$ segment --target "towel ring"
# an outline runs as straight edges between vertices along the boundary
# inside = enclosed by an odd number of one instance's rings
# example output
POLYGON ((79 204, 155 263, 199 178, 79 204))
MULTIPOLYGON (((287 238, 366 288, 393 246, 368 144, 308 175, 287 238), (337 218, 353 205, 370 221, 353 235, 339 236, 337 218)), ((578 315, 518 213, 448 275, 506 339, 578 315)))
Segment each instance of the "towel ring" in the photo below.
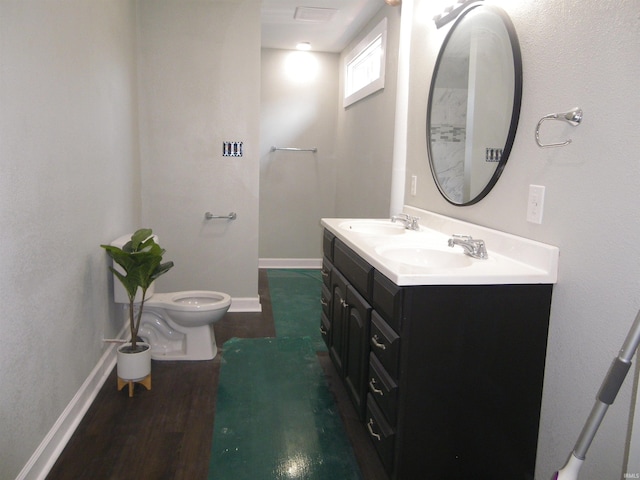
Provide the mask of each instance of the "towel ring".
POLYGON ((542 123, 546 120, 558 120, 566 122, 573 126, 577 126, 581 123, 583 116, 583 110, 577 107, 565 113, 557 113, 549 114, 541 118, 536 127, 535 136, 536 141, 539 147, 544 148, 565 146, 572 142, 571 138, 564 142, 545 144, 541 143, 539 131, 542 123))

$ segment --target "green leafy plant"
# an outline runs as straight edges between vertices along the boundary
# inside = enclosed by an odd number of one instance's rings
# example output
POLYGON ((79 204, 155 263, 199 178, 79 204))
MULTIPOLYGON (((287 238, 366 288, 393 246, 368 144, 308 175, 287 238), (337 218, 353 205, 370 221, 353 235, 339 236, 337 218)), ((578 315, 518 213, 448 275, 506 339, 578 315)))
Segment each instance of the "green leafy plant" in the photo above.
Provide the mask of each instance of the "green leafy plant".
POLYGON ((144 228, 136 231, 128 242, 121 248, 110 245, 100 245, 117 264, 124 270, 124 274, 117 270, 112 266, 108 267, 120 281, 126 290, 129 300, 129 321, 131 337, 131 352, 139 351, 137 344, 139 328, 145 301, 146 293, 152 282, 172 268, 174 265, 172 261, 162 263, 162 259, 165 252, 154 240, 151 229, 144 228), (135 307, 135 298, 139 288, 141 290, 142 298, 137 313, 135 307))

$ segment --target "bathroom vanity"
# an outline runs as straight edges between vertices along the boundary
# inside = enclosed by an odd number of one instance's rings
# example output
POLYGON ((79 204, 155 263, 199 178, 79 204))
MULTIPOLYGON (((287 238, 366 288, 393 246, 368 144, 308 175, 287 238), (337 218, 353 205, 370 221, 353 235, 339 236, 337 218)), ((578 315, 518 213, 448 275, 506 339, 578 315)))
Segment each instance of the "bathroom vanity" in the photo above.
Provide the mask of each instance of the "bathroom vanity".
POLYGON ((419 231, 414 232, 387 220, 323 219, 323 274, 321 330, 331 357, 391 479, 533 479, 535 463, 552 285, 556 281, 558 248, 422 211, 419 231), (490 259, 480 260, 469 258, 459 247, 447 248, 447 238, 456 232, 485 239, 490 259))

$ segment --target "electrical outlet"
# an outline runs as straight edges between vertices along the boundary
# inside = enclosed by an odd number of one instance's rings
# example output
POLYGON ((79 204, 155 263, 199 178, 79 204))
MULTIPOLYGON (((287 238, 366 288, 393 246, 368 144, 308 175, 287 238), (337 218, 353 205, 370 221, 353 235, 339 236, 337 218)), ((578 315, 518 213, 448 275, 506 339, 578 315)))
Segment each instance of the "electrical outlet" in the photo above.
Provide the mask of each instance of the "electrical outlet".
POLYGON ((533 223, 540 224, 542 223, 544 202, 545 188, 544 186, 534 185, 529 185, 529 192, 527 208, 527 221, 533 223))
POLYGON ((411 185, 410 189, 411 195, 415 196, 417 193, 417 177, 416 175, 412 175, 411 178, 411 185))

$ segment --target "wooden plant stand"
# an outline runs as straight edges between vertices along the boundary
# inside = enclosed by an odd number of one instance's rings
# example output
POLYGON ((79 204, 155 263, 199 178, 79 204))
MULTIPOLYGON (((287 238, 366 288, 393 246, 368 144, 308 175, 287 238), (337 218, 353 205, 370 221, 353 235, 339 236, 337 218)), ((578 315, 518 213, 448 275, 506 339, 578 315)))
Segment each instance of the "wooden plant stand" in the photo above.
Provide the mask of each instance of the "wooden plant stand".
POLYGON ((119 392, 125 385, 129 385, 129 397, 133 397, 134 387, 134 383, 138 383, 144 386, 147 390, 151 390, 151 374, 150 374, 140 380, 136 381, 124 380, 117 376, 117 388, 119 392))

